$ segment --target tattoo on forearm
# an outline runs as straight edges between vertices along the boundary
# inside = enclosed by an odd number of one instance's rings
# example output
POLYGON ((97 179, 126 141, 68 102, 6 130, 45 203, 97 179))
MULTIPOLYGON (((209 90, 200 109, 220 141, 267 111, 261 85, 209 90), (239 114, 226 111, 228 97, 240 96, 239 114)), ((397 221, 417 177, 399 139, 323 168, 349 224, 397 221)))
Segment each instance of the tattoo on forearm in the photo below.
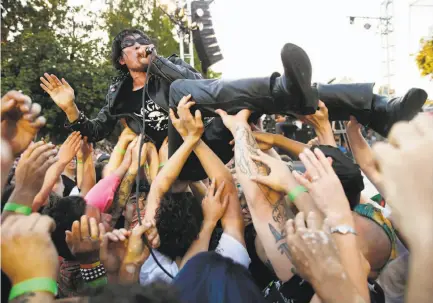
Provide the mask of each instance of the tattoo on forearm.
POLYGON ((133 174, 128 171, 123 178, 118 190, 115 195, 114 199, 113 200, 113 205, 111 213, 112 217, 112 225, 114 226, 116 223, 125 207, 127 200, 128 200, 135 180, 136 174, 133 174))
POLYGON ((250 176, 254 174, 259 174, 266 175, 269 173, 267 167, 261 163, 253 161, 250 157, 252 155, 258 155, 259 146, 255 140, 253 135, 250 129, 246 126, 237 126, 234 137, 235 141, 235 165, 239 168, 241 172, 250 176))
POLYGON ((30 302, 32 301, 32 297, 35 297, 36 294, 33 292, 28 292, 30 293, 26 293, 17 297, 12 300, 8 301, 10 302, 17 303, 25 303, 30 302))
POLYGON ((284 197, 278 201, 273 205, 272 206, 272 216, 274 221, 279 224, 280 227, 283 227, 285 222, 288 218, 289 210, 284 198, 284 197))
POLYGON ((288 259, 290 260, 290 253, 288 247, 288 245, 285 239, 285 231, 283 228, 279 233, 274 226, 269 223, 268 224, 269 228, 271 232, 274 237, 276 244, 278 244, 278 247, 277 247, 281 254, 285 254, 288 259))

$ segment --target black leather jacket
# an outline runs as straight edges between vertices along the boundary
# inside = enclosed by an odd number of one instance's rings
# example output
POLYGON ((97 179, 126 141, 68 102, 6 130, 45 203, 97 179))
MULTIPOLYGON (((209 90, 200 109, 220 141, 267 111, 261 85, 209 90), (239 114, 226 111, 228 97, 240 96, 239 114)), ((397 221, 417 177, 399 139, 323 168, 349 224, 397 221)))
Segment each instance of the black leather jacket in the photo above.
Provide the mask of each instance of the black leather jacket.
MULTIPOLYGON (((87 135, 89 142, 96 142, 105 138, 113 131, 118 119, 125 118, 127 125, 137 133, 140 133, 140 128, 142 121, 131 113, 122 113, 117 111, 119 105, 123 102, 122 98, 126 90, 132 91, 132 79, 128 76, 116 79, 110 86, 106 98, 106 104, 100 111, 95 119, 88 119, 82 112, 78 119, 72 123, 66 123, 66 127, 73 131, 79 131, 83 137, 87 135)), ((202 75, 195 69, 175 55, 165 58, 156 56, 150 68, 147 90, 149 97, 168 114, 169 110, 169 92, 171 83, 178 79, 202 79, 202 75)), ((150 137, 146 137, 149 141, 154 142, 150 137)))

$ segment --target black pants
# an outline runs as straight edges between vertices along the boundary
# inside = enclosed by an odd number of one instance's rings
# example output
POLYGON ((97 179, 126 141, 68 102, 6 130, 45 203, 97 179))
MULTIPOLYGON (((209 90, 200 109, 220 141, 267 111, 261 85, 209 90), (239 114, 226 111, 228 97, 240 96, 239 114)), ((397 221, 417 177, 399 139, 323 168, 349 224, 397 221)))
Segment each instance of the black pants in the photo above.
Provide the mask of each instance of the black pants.
MULTIPOLYGON (((274 112, 279 108, 288 108, 277 102, 286 102, 282 100, 274 99, 271 94, 271 83, 278 73, 274 73, 271 77, 234 80, 230 81, 217 79, 201 80, 195 80, 183 79, 174 81, 170 88, 169 104, 171 108, 176 108, 182 97, 191 94, 196 104, 190 111, 194 112, 198 108, 204 117, 215 117, 205 128, 202 139, 225 164, 233 157, 232 147, 228 144, 233 138, 229 130, 225 128, 222 121, 214 111, 221 108, 231 114, 235 114, 245 108, 257 113, 265 113, 274 112)), ((365 119, 371 106, 373 84, 338 84, 336 85, 321 85, 317 87, 320 99, 328 106, 330 117, 343 120, 343 116, 347 120, 350 114, 355 115, 360 121, 365 119)), ((206 178, 206 174, 195 154, 190 155, 178 179, 196 181, 206 178)), ((169 139, 169 158, 179 148, 183 140, 169 121, 168 135, 169 139)))
MULTIPOLYGON (((226 81, 217 79, 201 80, 178 80, 172 83, 170 90, 170 107, 175 108, 183 96, 191 94, 196 104, 191 110, 193 112, 198 108, 204 117, 215 117, 206 125, 202 139, 215 153, 224 163, 229 162, 233 156, 232 146, 228 144, 233 138, 232 134, 224 125, 222 121, 214 111, 221 108, 230 114, 234 114, 243 109, 249 109, 253 111, 262 113, 271 110, 275 105, 271 96, 270 85, 271 77, 266 78, 246 79, 230 81, 226 81)), ((205 179, 207 176, 198 159, 195 154, 191 154, 184 166, 178 179, 195 181, 205 179)), ((169 120, 168 134, 169 142, 169 157, 181 146, 183 140, 169 120)))

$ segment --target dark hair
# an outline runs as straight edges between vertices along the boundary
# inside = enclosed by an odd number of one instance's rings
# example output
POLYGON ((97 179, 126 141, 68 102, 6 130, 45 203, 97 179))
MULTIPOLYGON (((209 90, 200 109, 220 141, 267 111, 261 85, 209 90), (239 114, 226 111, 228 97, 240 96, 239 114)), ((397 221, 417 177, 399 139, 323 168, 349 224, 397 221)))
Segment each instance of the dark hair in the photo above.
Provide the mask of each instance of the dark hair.
POLYGON ((142 37, 150 41, 151 39, 144 33, 140 30, 136 29, 126 29, 122 31, 114 38, 114 39, 112 43, 112 48, 111 57, 112 63, 115 69, 121 72, 126 73, 128 72, 128 68, 124 65, 120 64, 119 60, 122 55, 121 43, 125 37, 130 36, 135 34, 139 34, 142 37))
POLYGON ((56 228, 52 235, 52 239, 55 245, 59 255, 67 260, 75 260, 75 258, 69 250, 65 240, 65 230, 71 230, 72 225, 75 220, 80 220, 81 216, 85 214, 86 202, 81 196, 69 196, 55 200, 50 200, 48 204, 44 209, 42 213, 53 218, 56 224, 56 228))
POLYGON ((203 220, 203 214, 200 202, 189 192, 183 192, 181 193, 167 193, 161 200, 155 216, 156 225, 160 238, 160 246, 158 251, 174 260, 177 257, 183 257, 194 240, 198 238, 203 220))
POLYGON ((124 285, 120 284, 112 284, 106 285, 97 289, 89 290, 94 293, 89 295, 87 303, 105 303, 107 302, 120 303, 126 302, 131 303, 180 303, 177 293, 174 287, 168 284, 161 282, 155 282, 144 286, 137 284, 128 284, 124 285))
POLYGON ((266 302, 248 270, 241 265, 234 262, 230 259, 224 257, 214 252, 205 252, 197 255, 187 262, 183 269, 180 271, 173 281, 179 293, 179 298, 184 302, 218 303, 221 302, 231 303, 246 302, 266 302))

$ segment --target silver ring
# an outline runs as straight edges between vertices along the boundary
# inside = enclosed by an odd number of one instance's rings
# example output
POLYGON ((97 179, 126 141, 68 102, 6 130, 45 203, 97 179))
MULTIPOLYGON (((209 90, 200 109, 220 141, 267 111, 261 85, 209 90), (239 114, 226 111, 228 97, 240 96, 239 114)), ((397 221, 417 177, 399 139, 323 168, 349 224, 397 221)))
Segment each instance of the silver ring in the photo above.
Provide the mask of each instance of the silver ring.
POLYGON ((319 180, 321 178, 318 176, 314 176, 313 178, 312 176, 312 181, 315 182, 319 180))

